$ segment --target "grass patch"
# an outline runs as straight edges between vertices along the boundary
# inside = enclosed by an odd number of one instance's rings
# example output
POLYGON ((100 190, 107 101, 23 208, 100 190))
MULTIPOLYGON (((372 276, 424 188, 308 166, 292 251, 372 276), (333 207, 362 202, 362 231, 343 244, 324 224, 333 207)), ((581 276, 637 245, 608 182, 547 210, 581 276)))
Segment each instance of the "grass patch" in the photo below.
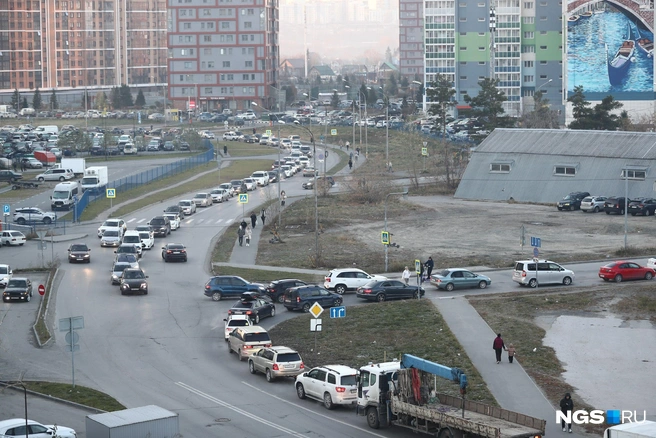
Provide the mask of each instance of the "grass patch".
POLYGON ((23 382, 27 389, 41 394, 66 400, 109 412, 127 409, 121 404, 115 399, 103 393, 90 388, 78 385, 74 387, 69 384, 35 381, 33 382, 23 382))
POLYGON ((101 156, 88 156, 84 157, 86 162, 91 162, 96 163, 110 161, 123 161, 146 160, 161 158, 179 158, 183 159, 205 151, 193 151, 189 152, 185 152, 161 154, 155 153, 142 153, 135 155, 129 155, 101 156))
MULTIPOLYGON (((299 279, 307 283, 322 283, 325 276, 291 272, 287 272, 283 270, 277 271, 262 270, 246 268, 240 268, 229 266, 219 266, 213 268, 214 275, 234 275, 243 277, 249 279, 249 281, 267 284, 272 281, 287 278, 299 279)), ((234 234, 236 235, 236 230, 234 234)))
MULTIPOLYGON (((221 170, 221 182, 219 180, 215 162, 211 162, 170 177, 158 180, 148 184, 117 194, 119 201, 133 199, 135 200, 121 207, 111 214, 111 217, 120 217, 152 204, 166 200, 190 192, 202 190, 217 186, 222 182, 226 182, 231 179, 240 178, 270 164, 269 160, 245 160, 232 162, 230 166, 221 170), (185 181, 209 169, 212 172, 175 187, 171 186, 185 181), (134 199, 145 195, 149 195, 143 199, 134 199)), ((90 204, 83 213, 81 220, 91 220, 110 208, 110 199, 103 198, 90 204)))
MULTIPOLYGON (((316 350, 315 346, 315 333, 308 331, 311 315, 307 314, 285 321, 269 331, 274 345, 284 345, 299 351, 307 368, 324 364, 343 364, 358 368, 370 362, 379 362, 399 358, 404 352, 451 367, 458 367, 466 373, 469 383, 467 398, 497 406, 497 403, 479 374, 437 310, 430 301, 425 299, 394 302, 372 303, 348 308, 348 318, 331 319, 324 316, 322 331, 316 334, 316 350)), ((437 379, 438 391, 460 397, 458 384, 442 379, 437 379)))
MULTIPOLYGON (((223 147, 224 145, 228 147, 228 154, 231 158, 240 157, 245 157, 265 155, 273 155, 278 153, 277 149, 271 147, 261 146, 257 144, 238 142, 219 142, 217 149, 223 153, 223 147)), ((285 156, 288 153, 281 151, 281 156, 285 156)), ((270 163, 268 168, 270 167, 270 163)))
MULTIPOLYGON (((52 190, 55 186, 51 186, 44 183, 45 184, 40 184, 40 187, 36 189, 28 189, 10 190, 0 193, 0 197, 1 197, 3 201, 8 200, 19 200, 23 199, 44 193, 52 190)), ((3 183, 4 188, 5 187, 3 183)))
MULTIPOLYGON (((224 233, 219 238, 213 249, 212 256, 212 263, 225 263, 229 262, 234 245, 237 238, 237 233, 240 222, 236 222, 225 229, 224 233)), ((219 269, 222 275, 224 273, 225 267, 213 268, 214 273, 218 275, 217 269, 219 269)))

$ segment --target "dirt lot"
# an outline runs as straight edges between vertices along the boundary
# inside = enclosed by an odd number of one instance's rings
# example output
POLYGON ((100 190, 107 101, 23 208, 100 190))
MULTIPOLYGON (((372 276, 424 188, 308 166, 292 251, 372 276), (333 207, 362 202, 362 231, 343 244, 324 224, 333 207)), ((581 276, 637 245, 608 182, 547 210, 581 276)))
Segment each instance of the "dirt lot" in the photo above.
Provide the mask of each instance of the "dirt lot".
MULTIPOLYGON (((477 266, 510 267, 515 259, 532 257, 531 236, 541 237, 540 257, 563 263, 579 260, 595 260, 619 256, 624 246, 624 216, 563 211, 558 211, 555 206, 462 200, 447 196, 413 196, 412 191, 407 199, 389 197, 387 209, 388 229, 392 234, 392 242, 399 245, 388 250, 390 271, 400 270, 416 258, 424 260, 431 254, 436 262, 436 267, 477 266), (524 226, 525 246, 519 245, 524 226)), ((384 266, 384 251, 380 241, 380 233, 384 228, 384 202, 354 202, 351 194, 338 195, 319 199, 320 237, 319 242, 321 259, 317 266, 328 268, 356 265, 366 270, 381 272, 384 266)), ((314 256, 314 203, 312 197, 291 205, 284 213, 282 235, 286 245, 293 246, 297 251, 281 251, 281 247, 262 242, 257 263, 285 266, 312 267, 314 256)), ((656 253, 656 249, 648 236, 656 233, 656 220, 652 217, 628 216, 628 239, 629 255, 649 255, 656 253)))

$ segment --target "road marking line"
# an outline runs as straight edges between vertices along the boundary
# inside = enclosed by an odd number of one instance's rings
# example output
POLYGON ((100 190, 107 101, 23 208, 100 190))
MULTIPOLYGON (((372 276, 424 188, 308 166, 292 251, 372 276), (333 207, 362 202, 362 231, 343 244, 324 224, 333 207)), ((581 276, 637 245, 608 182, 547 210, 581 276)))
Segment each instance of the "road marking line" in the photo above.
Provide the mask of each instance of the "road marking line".
POLYGON ((269 396, 275 399, 288 404, 296 408, 304 410, 313 414, 329 420, 358 430, 369 434, 374 436, 383 438, 384 436, 363 428, 338 420, 333 417, 328 416, 314 411, 308 408, 302 406, 295 403, 290 402, 277 396, 262 390, 243 381, 241 383, 256 391, 260 392, 269 396))
POLYGON ((198 220, 198 224, 200 224, 205 220, 201 218, 201 219, 198 220))
POLYGON ((136 220, 136 218, 133 218, 129 220, 126 222, 130 223, 136 220))
POLYGON ((218 224, 222 222, 223 220, 224 219, 219 219, 214 223, 218 224))
POLYGON ((191 224, 192 221, 193 223, 194 219, 190 219, 185 222, 187 224, 191 224))
POLYGON ((181 382, 176 382, 177 385, 197 395, 240 414, 271 427, 295 437, 302 438, 306 438, 306 434, 299 433, 265 419, 257 416, 235 406, 209 395, 186 384, 181 382))
POLYGON ((233 219, 227 219, 226 224, 229 224, 233 222, 233 219))
POLYGON ((147 219, 143 218, 137 221, 139 222, 136 223, 141 223, 147 219))

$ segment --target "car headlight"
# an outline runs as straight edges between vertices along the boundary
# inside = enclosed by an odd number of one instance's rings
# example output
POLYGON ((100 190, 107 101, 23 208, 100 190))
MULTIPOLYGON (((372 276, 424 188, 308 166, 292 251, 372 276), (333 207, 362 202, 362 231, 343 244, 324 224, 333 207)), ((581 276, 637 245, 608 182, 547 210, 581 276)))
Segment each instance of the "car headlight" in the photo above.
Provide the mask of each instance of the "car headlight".
POLYGON ((89 254, 86 254, 82 257, 87 258, 91 257, 90 256, 89 254))
POLYGON ((143 282, 145 283, 143 283, 140 285, 140 289, 143 290, 147 289, 148 286, 147 283, 143 282))
POLYGON ((119 279, 117 275, 112 275, 112 280, 114 281, 118 281, 118 279, 119 279))
POLYGON ((122 283, 120 287, 122 288, 120 289, 129 289, 129 285, 126 283, 122 283))

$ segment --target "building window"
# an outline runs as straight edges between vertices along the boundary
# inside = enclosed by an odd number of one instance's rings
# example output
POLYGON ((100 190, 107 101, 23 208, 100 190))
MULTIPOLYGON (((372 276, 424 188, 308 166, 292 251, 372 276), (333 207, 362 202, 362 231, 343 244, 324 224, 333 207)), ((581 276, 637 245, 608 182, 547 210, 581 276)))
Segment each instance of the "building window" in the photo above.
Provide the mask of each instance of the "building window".
POLYGON ((241 41, 246 42, 248 41, 248 35, 243 35, 245 34, 241 35, 241 41))
POLYGON ((525 75, 523 79, 524 79, 524 82, 534 82, 534 76, 532 75, 525 75))
POLYGON ((252 22, 244 22, 244 28, 248 29, 252 28, 252 22))
POLYGON ((647 169, 623 169, 621 173, 621 179, 640 180, 644 180, 646 179, 646 175, 647 169))
POLYGON ((203 38, 204 42, 211 42, 211 35, 204 35, 203 38))
POLYGON ((490 166, 490 173, 509 173, 511 170, 511 163, 491 163, 490 166))
POLYGON ((540 50, 547 50, 547 46, 540 46, 540 50))
POLYGON ((458 50, 462 51, 466 51, 467 49, 467 47, 460 47, 460 49, 458 50))
POLYGON ((215 68, 215 62, 213 61, 208 61, 208 68, 215 68))
POLYGON ((184 64, 184 68, 187 69, 191 69, 192 67, 192 63, 190 62, 185 62, 184 64))
POLYGON ((253 67, 253 61, 245 61, 245 67, 253 67))
POLYGON ((213 94, 213 88, 209 87, 205 87, 204 90, 204 94, 206 95, 213 94))
POLYGON ((191 23, 183 23, 183 29, 187 29, 185 30, 191 29, 191 23))
POLYGON ((557 176, 575 176, 576 174, 577 169, 578 165, 555 165, 553 174, 557 176))
POLYGON ((242 76, 242 80, 247 81, 248 81, 249 77, 249 75, 247 74, 243 74, 242 76))
POLYGON ((534 4, 533 2, 524 2, 524 9, 532 9, 534 4))
POLYGON ((526 46, 522 46, 522 53, 535 53, 535 46, 531 45, 524 45, 526 46))
POLYGON ((534 61, 524 61, 524 67, 526 68, 530 68, 534 67, 534 61))
POLYGON ((524 39, 534 39, 534 32, 530 31, 526 31, 528 32, 524 32, 524 39))
POLYGON ((460 76, 460 78, 459 76, 460 80, 467 80, 467 76, 460 76))
POLYGON ((533 24, 534 22, 534 17, 530 16, 532 17, 522 17, 523 23, 526 24, 533 24))
POLYGON ((221 21, 221 28, 224 29, 229 29, 230 27, 230 22, 223 21, 222 23, 221 21))

